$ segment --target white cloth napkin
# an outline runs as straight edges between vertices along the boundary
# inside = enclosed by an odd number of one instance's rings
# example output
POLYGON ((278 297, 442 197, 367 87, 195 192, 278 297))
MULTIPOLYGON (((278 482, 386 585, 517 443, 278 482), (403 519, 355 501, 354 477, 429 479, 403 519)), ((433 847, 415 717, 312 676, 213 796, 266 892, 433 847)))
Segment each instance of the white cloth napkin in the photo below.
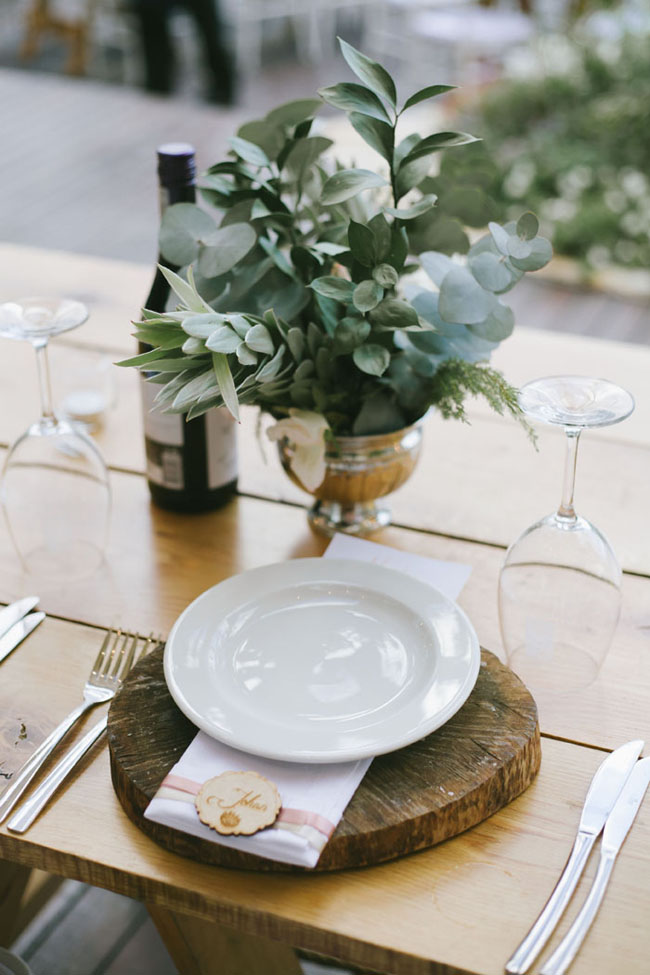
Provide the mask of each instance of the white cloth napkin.
MULTIPOLYGON (((235 750, 199 732, 181 758, 171 770, 145 812, 146 818, 207 840, 270 859, 304 867, 314 867, 324 847, 371 763, 371 758, 350 762, 324 765, 274 761, 235 750), (283 804, 279 817, 272 826, 250 836, 223 836, 200 822, 194 804, 194 798, 205 780, 231 770, 255 771, 273 782, 279 790, 283 804)), ((348 558, 372 562, 400 570, 434 586, 451 598, 457 598, 471 572, 470 566, 425 558, 338 533, 329 545, 324 557, 348 558)))

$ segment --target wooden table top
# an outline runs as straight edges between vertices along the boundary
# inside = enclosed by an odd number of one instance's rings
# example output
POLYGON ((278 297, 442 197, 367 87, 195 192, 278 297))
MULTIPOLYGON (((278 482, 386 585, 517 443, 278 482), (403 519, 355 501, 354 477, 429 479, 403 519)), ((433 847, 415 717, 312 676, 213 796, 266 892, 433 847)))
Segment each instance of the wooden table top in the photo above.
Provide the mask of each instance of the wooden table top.
MULTIPOLYGON (((273 876, 233 872, 186 861, 157 847, 126 819, 112 791, 105 746, 99 746, 49 809, 22 838, 0 827, 0 855, 5 859, 83 880, 163 906, 374 969, 408 975, 428 973, 496 975, 541 908, 566 860, 590 779, 604 752, 633 737, 650 738, 650 521, 646 499, 650 477, 650 348, 520 329, 497 353, 494 362, 515 383, 551 373, 603 374, 629 388, 637 397, 637 412, 623 424, 585 436, 578 467, 577 507, 608 535, 625 569, 623 611, 614 642, 597 682, 581 694, 542 710, 543 758, 541 774, 525 794, 483 824, 435 848, 383 866, 331 875, 273 876)), ((240 431, 240 495, 222 511, 185 517, 157 510, 150 503, 144 476, 138 381, 132 370, 116 370, 117 402, 97 440, 111 468, 114 510, 106 564, 95 576, 72 586, 22 576, 4 527, 0 524, 0 601, 8 602, 35 588, 49 619, 2 665, 0 741, 14 743, 22 721, 29 732, 20 757, 75 705, 101 637, 96 628, 117 624, 165 636, 180 611, 202 590, 243 569, 289 558, 322 554, 327 542, 309 531, 302 506, 307 499, 286 480, 271 450, 257 445, 254 411, 247 411, 240 431)), ((472 620, 483 646, 502 656, 496 608, 496 584, 505 546, 557 501, 561 478, 563 435, 541 430, 538 454, 515 426, 477 406, 471 409, 472 426, 429 420, 420 468, 393 499, 395 524, 375 538, 378 542, 430 557, 468 562, 474 569, 459 601, 472 620)), ((118 262, 0 244, 0 295, 6 298, 38 291, 83 298, 92 310, 88 324, 51 344, 55 400, 81 369, 132 351, 129 324, 147 291, 151 269, 118 262)), ((624 952, 626 975, 646 975, 650 950, 647 917, 650 895, 650 805, 646 802, 619 857, 604 906, 571 971, 599 975, 618 972, 624 952)), ((33 353, 25 344, 2 341, 0 348, 0 452, 34 419, 37 400, 33 353)), ((559 933, 569 925, 580 902, 577 898, 559 933)), ((581 887, 584 892, 596 868, 591 862, 581 887)))

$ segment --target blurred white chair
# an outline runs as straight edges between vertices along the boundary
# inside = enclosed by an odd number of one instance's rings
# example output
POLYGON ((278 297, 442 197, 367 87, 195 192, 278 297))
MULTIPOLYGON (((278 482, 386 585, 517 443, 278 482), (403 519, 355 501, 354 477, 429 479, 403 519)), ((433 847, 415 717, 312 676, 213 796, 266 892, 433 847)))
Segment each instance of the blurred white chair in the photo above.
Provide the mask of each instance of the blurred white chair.
POLYGON ((369 10, 376 5, 376 0, 220 0, 220 15, 231 33, 238 75, 243 80, 254 76, 260 72, 265 25, 275 20, 290 19, 295 36, 298 57, 303 63, 310 64, 318 63, 335 52, 336 28, 337 16, 341 13, 349 14, 357 12, 361 15, 364 8, 369 10))
POLYGON ((520 10, 509 6, 483 6, 469 0, 382 0, 367 26, 369 51, 380 60, 394 62, 396 69, 401 67, 407 87, 426 82, 433 71, 437 80, 456 84, 474 82, 478 66, 486 62, 498 65, 509 50, 530 40, 535 32, 535 20, 529 13, 529 0, 520 0, 520 10))

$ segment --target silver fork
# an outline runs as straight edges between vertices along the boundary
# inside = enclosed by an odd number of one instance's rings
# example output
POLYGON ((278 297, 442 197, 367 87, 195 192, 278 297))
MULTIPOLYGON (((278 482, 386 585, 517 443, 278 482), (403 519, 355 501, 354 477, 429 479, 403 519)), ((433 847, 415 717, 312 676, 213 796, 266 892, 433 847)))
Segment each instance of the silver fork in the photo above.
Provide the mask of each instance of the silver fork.
MULTIPOLYGON (((0 798, 0 823, 5 819, 38 773, 54 749, 85 712, 97 705, 111 700, 136 660, 143 652, 136 654, 138 643, 145 640, 140 636, 112 629, 107 632, 83 690, 83 700, 47 737, 19 770, 0 798)), ((151 634, 141 648, 142 652, 154 642, 151 634)))

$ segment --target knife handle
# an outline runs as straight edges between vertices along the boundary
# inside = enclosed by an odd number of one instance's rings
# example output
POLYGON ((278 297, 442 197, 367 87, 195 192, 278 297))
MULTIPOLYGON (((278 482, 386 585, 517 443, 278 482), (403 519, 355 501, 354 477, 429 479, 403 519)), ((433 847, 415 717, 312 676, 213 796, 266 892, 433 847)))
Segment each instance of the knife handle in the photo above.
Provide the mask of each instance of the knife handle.
POLYGON ((8 829, 12 832, 23 833, 28 829, 40 813, 49 800, 76 765, 107 728, 107 714, 96 723, 76 745, 68 751, 30 797, 8 822, 8 829))
POLYGON ((597 873, 588 896, 583 906, 565 937, 542 969, 541 975, 563 975, 566 971, 575 957, 593 921, 601 903, 609 880, 614 863, 614 855, 603 853, 601 857, 597 873))
POLYGON ((546 905, 528 933, 506 964, 505 971, 511 975, 524 975, 544 946, 555 928, 568 904, 584 868, 596 838, 594 834, 578 832, 572 851, 562 874, 546 905))

